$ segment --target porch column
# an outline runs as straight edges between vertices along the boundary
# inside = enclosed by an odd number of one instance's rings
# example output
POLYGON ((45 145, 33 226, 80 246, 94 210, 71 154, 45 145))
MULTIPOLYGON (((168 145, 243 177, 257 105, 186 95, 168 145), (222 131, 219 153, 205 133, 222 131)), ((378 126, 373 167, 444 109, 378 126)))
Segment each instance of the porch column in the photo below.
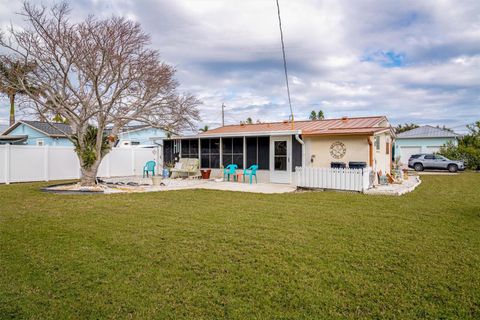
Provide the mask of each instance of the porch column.
POLYGON ((219 154, 220 152, 219 157, 220 165, 219 165, 221 169, 223 166, 223 141, 221 136, 219 139, 219 154))
POLYGON ((200 138, 198 138, 198 153, 199 165, 199 169, 201 166, 201 151, 200 138))

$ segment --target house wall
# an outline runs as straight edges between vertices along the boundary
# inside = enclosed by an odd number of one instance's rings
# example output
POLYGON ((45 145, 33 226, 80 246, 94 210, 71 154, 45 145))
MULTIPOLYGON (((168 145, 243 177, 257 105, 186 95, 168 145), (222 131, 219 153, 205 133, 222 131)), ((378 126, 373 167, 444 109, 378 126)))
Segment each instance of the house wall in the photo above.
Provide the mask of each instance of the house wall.
POLYGON ((167 137, 164 131, 159 129, 153 128, 144 128, 146 129, 141 129, 123 133, 119 133, 119 147, 123 141, 136 141, 140 143, 140 145, 150 145, 154 143, 149 138, 156 137, 167 137))
POLYGON ((321 167, 330 167, 331 162, 345 162, 348 166, 348 162, 353 161, 361 161, 369 163, 369 145, 367 141, 367 136, 335 136, 330 137, 304 137, 306 152, 306 166, 321 167), (339 141, 345 144, 346 152, 344 156, 340 159, 333 158, 330 153, 330 147, 335 141, 339 141))
POLYGON ((69 139, 65 138, 53 138, 48 136, 41 132, 34 129, 33 128, 22 123, 17 127, 11 131, 8 135, 28 135, 28 138, 25 144, 30 145, 37 145, 37 139, 43 139, 45 145, 54 146, 74 146, 69 139))
POLYGON ((397 138, 395 142, 395 157, 400 156, 400 147, 404 146, 417 147, 421 147, 422 153, 426 153, 430 152, 427 147, 440 147, 450 141, 457 145, 457 138, 397 138))

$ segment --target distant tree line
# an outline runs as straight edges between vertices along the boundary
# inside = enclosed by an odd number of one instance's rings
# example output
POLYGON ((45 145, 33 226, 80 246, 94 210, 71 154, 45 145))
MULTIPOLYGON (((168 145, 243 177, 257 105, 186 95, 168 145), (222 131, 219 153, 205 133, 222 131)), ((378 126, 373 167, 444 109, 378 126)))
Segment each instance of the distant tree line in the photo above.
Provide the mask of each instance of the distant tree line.
POLYGON ((474 170, 480 170, 480 121, 477 121, 473 124, 467 126, 469 133, 459 138, 457 146, 453 142, 449 142, 440 149, 439 154, 443 155, 448 158, 452 159, 463 160, 467 168, 474 170))

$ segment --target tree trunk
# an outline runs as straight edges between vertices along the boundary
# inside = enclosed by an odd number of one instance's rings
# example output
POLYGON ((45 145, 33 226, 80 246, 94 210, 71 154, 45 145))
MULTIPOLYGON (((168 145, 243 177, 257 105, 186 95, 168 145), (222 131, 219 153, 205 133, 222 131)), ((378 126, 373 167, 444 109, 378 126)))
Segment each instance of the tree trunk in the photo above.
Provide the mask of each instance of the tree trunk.
POLYGON ((87 187, 94 186, 96 185, 96 181, 98 170, 99 167, 102 160, 102 158, 97 160, 96 160, 92 166, 87 168, 83 165, 81 160, 80 158, 81 168, 80 185, 83 186, 87 187))
POLYGON ((11 94, 9 95, 10 105, 10 126, 13 126, 11 125, 15 124, 15 94, 11 94))
POLYGON ((81 185, 82 186, 88 187, 97 185, 96 184, 96 179, 98 168, 94 168, 93 166, 89 168, 81 168, 80 186, 81 185))

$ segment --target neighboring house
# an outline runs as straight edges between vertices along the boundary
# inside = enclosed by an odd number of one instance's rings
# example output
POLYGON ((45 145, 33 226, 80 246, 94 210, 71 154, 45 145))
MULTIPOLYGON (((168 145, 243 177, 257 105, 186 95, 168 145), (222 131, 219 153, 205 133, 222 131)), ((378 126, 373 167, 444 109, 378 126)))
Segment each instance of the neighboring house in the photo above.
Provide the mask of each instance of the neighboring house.
POLYGON ((32 121, 22 120, 9 127, 0 137, 0 144, 10 143, 11 144, 23 144, 41 146, 47 145, 52 146, 73 146, 72 142, 67 138, 66 134, 70 134, 71 130, 70 126, 62 123, 50 123, 38 121, 32 121))
MULTIPOLYGON (((71 142, 64 133, 71 134, 71 129, 69 125, 61 123, 50 123, 38 121, 30 121, 22 120, 9 127, 0 137, 0 144, 22 144, 42 146, 44 145, 55 146, 74 146, 71 142)), ((157 145, 153 142, 166 136, 164 131, 146 125, 126 126, 118 136, 119 139, 116 146, 119 147, 144 146, 150 146, 157 145)), ((107 129, 106 134, 110 133, 107 129)))
POLYGON ((393 131, 386 117, 382 116, 370 117, 347 118, 309 121, 281 122, 254 124, 230 125, 221 127, 193 136, 176 136, 164 139, 164 163, 172 163, 176 156, 183 158, 199 158, 201 169, 213 169, 214 174, 218 174, 220 169, 232 163, 237 164, 239 168, 246 168, 254 164, 259 166, 259 179, 264 182, 281 183, 293 183, 295 167, 331 167, 332 162, 343 162, 348 166, 350 162, 361 162, 377 171, 390 172, 391 164, 391 148, 394 137, 393 131))
POLYGON ((439 151, 441 146, 449 142, 456 144, 457 140, 460 136, 454 132, 427 125, 397 134, 395 143, 394 154, 395 159, 398 158, 401 163, 405 165, 408 164, 408 160, 411 155, 421 153, 434 153, 439 151))
POLYGON ((156 145, 154 140, 160 140, 167 136, 164 131, 147 125, 136 125, 125 127, 118 135, 118 139, 117 147, 145 146, 151 146, 156 145))

